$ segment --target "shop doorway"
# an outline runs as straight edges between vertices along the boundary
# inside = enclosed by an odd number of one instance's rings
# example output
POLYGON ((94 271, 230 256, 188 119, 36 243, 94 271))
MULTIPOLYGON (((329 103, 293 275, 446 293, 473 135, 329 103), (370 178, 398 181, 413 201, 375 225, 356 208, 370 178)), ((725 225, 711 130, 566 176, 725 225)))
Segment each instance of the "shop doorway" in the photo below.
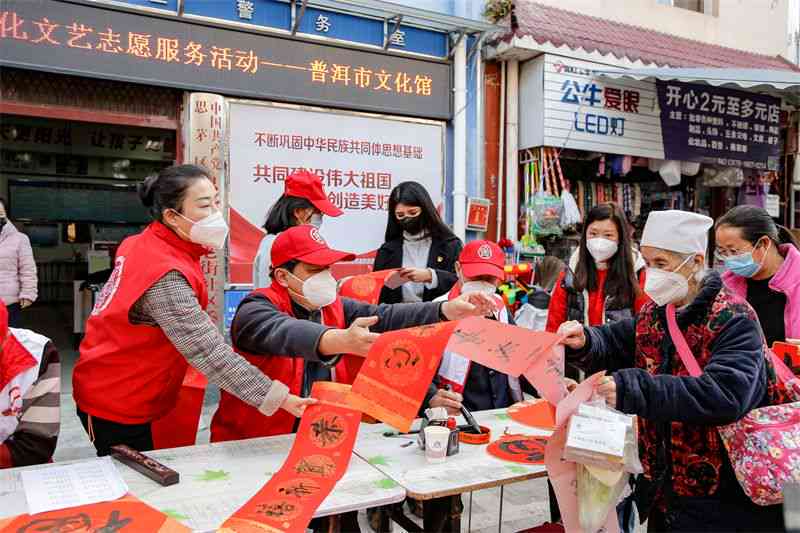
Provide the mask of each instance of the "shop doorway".
POLYGON ((73 358, 84 329, 84 324, 93 303, 93 289, 97 290, 108 277, 116 248, 124 238, 141 230, 150 219, 138 199, 136 184, 150 174, 172 164, 176 158, 176 131, 170 130, 6 114, 0 116, 0 195, 7 200, 9 221, 30 239, 38 274, 38 300, 22 313, 21 325, 51 338, 62 353, 62 361, 73 358))

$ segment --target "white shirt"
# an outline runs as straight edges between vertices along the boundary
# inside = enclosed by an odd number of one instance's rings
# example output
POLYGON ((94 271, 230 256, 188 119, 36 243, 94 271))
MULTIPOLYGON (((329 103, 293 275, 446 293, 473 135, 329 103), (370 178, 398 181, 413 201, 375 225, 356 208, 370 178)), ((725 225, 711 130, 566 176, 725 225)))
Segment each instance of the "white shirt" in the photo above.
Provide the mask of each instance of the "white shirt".
MULTIPOLYGON (((428 236, 411 235, 405 232, 403 234, 403 252, 402 267, 407 268, 427 268, 430 251, 432 243, 432 238, 428 236)), ((438 285, 438 278, 435 270, 429 269, 433 278, 428 284, 422 283, 409 282, 402 285, 402 299, 404 303, 417 302, 421 302, 424 289, 435 289, 438 285)))

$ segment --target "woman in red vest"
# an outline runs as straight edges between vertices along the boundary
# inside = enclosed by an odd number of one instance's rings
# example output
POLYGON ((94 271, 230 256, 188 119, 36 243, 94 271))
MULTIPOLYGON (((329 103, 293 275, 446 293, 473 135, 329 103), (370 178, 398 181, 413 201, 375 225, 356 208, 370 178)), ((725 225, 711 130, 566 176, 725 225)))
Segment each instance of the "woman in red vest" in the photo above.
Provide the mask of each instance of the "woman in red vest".
POLYGON ((140 199, 155 220, 143 232, 123 241, 116 254, 114 271, 99 296, 86 327, 86 333, 73 376, 73 392, 80 419, 100 455, 107 455, 113 445, 124 444, 141 451, 153 449, 152 422, 162 417, 175 407, 182 381, 189 363, 205 374, 209 380, 266 415, 272 415, 280 409, 299 417, 311 401, 290 394, 287 385, 271 379, 234 352, 227 344, 206 312, 208 294, 200 264, 201 257, 224 244, 228 229, 218 205, 218 194, 206 170, 193 164, 168 167, 139 186, 140 199))

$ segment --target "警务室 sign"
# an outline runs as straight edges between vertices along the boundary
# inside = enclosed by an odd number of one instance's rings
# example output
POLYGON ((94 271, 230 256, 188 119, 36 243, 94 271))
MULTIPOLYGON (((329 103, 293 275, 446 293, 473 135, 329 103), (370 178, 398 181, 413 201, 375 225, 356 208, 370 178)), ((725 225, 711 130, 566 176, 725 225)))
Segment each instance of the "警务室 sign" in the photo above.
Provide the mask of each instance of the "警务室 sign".
POLYGON ((520 75, 520 148, 548 146, 657 158, 663 158, 663 145, 654 84, 630 80, 607 80, 595 75, 595 69, 607 67, 598 63, 576 60, 545 54, 522 65, 520 75))
POLYGON ((444 123, 395 118, 232 100, 229 105, 230 142, 229 146, 230 172, 229 202, 231 225, 229 282, 233 284, 251 283, 251 265, 262 233, 261 228, 269 209, 283 193, 286 177, 296 170, 305 169, 319 176, 329 200, 345 212, 340 218, 325 217, 320 232, 331 247, 360 254, 375 251, 384 241, 390 191, 403 181, 416 181, 424 186, 437 206, 442 203, 444 123))
POLYGON ((430 118, 449 118, 451 114, 451 66, 447 61, 429 60, 334 46, 294 39, 220 28, 165 15, 141 14, 51 0, 4 0, 0 9, 0 65, 160 85, 227 95, 243 96, 430 118))
POLYGON ((680 160, 701 160, 726 165, 762 169, 776 169, 780 153, 780 99, 770 96, 705 85, 660 80, 656 82, 661 113, 665 158, 680 160))

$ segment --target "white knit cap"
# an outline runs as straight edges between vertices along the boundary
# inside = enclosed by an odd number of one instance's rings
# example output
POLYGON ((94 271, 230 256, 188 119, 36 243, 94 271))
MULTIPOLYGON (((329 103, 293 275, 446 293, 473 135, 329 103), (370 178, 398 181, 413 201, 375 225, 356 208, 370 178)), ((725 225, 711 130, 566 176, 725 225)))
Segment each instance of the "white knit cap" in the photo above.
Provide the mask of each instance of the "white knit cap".
POLYGON ((709 217, 691 212, 679 210, 650 211, 643 231, 641 246, 648 246, 685 254, 694 253, 706 254, 707 250, 709 229, 713 226, 713 220, 709 217))

